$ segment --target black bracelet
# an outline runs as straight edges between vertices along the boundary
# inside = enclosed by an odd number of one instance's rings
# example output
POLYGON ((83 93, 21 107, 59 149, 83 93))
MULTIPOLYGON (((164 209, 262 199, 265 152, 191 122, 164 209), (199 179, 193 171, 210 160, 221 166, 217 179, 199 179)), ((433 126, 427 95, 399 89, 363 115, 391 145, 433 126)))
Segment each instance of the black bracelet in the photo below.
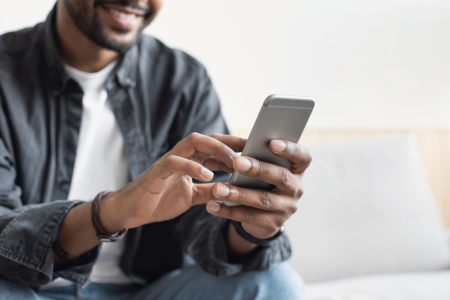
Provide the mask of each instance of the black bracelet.
POLYGON ((232 223, 237 234, 243 238, 244 239, 252 243, 260 246, 265 247, 269 246, 272 242, 278 238, 283 234, 285 229, 284 224, 280 229, 274 236, 273 236, 267 239, 259 239, 254 237, 246 232, 242 227, 242 226, 241 222, 236 222, 238 221, 231 220, 232 223))
POLYGON ((102 242, 115 242, 120 240, 124 237, 128 230, 129 229, 125 229, 117 233, 112 234, 108 234, 103 228, 100 223, 99 210, 99 206, 101 201, 103 197, 107 195, 111 191, 103 191, 96 196, 93 201, 91 207, 91 221, 94 229, 98 238, 102 242))
POLYGON ((73 261, 79 257, 70 257, 70 255, 55 241, 52 246, 54 252, 59 259, 65 263, 67 263, 73 261))

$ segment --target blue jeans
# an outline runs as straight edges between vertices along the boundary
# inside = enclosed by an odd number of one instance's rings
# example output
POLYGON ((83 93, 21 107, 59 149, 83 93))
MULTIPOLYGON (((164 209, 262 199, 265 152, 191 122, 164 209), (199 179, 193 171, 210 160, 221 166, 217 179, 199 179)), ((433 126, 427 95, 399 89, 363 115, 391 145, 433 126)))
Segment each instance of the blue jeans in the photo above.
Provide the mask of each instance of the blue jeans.
POLYGON ((0 279, 0 299, 5 300, 57 300, 92 300, 97 299, 120 300, 177 300, 192 299, 199 300, 203 299, 226 300, 246 300, 253 299, 257 300, 274 299, 292 300, 303 299, 304 283, 296 272, 286 263, 281 263, 266 271, 245 273, 240 273, 234 276, 215 278, 208 275, 195 266, 191 266, 180 270, 173 271, 157 281, 147 286, 107 284, 92 283, 84 288, 73 286, 61 287, 35 291, 29 287, 16 284, 6 280, 0 279))

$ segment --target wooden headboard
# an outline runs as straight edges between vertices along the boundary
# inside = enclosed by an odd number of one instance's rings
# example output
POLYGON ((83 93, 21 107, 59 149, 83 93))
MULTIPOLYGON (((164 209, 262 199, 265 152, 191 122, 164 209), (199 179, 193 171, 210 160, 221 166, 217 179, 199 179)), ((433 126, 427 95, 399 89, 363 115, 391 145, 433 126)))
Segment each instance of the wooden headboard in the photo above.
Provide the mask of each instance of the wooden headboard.
MULTIPOLYGON (((439 207, 445 223, 446 227, 450 228, 450 130, 437 129, 397 130, 370 130, 372 129, 362 130, 328 129, 314 129, 305 131, 301 139, 301 143, 306 143, 336 141, 364 139, 378 137, 389 137, 411 135, 416 142, 427 176, 430 186, 439 207)), ((238 136, 247 138, 249 134, 249 130, 233 130, 232 134, 238 136)))

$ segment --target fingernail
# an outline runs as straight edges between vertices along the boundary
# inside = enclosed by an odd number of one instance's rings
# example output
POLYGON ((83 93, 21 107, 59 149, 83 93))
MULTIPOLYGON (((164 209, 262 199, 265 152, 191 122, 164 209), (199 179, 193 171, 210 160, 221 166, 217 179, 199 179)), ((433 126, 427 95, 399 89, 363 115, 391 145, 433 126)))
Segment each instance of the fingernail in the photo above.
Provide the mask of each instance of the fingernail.
POLYGON ((201 174, 204 178, 209 180, 213 178, 214 177, 214 173, 209 170, 206 168, 202 168, 201 173, 201 174))
POLYGON ((212 201, 209 201, 207 205, 208 207, 208 211, 216 213, 220 211, 220 205, 217 203, 211 200, 212 201))
POLYGON ((231 157, 233 160, 237 157, 239 156, 236 152, 232 151, 231 152, 231 157))
POLYGON ((219 197, 225 197, 229 195, 230 193, 230 189, 225 185, 220 183, 217 185, 217 189, 216 192, 219 197))
POLYGON ((237 158, 236 166, 239 171, 249 171, 252 166, 251 162, 247 159, 243 157, 238 157, 240 158, 237 158))
POLYGON ((275 152, 279 152, 283 151, 286 147, 286 143, 282 141, 277 140, 273 140, 271 143, 272 148, 275 152))

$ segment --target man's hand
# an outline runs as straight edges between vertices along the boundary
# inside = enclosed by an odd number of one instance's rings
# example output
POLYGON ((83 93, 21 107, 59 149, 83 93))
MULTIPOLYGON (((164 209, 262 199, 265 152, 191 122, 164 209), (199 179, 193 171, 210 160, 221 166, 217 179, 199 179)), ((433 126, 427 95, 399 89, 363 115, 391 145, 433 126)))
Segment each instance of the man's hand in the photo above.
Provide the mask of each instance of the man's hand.
MULTIPOLYGON (((216 216, 241 222, 245 231, 256 238, 265 239, 274 235, 291 215, 297 211, 297 203, 303 192, 301 179, 312 160, 306 148, 288 141, 272 140, 269 145, 270 149, 275 155, 289 159, 289 164, 286 168, 267 163, 248 157, 238 157, 234 159, 233 166, 235 170, 244 175, 256 178, 274 185, 274 189, 270 191, 265 191, 238 187, 223 183, 215 183, 213 187, 213 193, 216 199, 239 203, 245 206, 229 207, 217 201, 210 201, 207 205, 207 211, 216 216)), ((231 247, 234 241, 230 241, 231 247)))
MULTIPOLYGON (((288 167, 284 168, 261 162, 251 158, 237 157, 236 152, 241 152, 247 140, 227 135, 214 134, 209 136, 194 133, 181 141, 170 151, 156 162, 138 178, 123 188, 107 195, 102 201, 99 208, 100 223, 106 231, 112 233, 150 223, 173 219, 197 204, 208 203, 207 208, 209 212, 220 217, 241 221, 244 229, 250 234, 261 239, 267 238, 276 233, 279 228, 296 210, 296 203, 302 194, 301 177, 311 160, 305 149, 293 143, 272 141, 270 145, 272 152, 281 157, 287 157, 290 161, 288 167), (243 174, 274 184, 276 187, 271 192, 238 188, 223 183, 209 184, 193 184, 192 178, 205 182, 213 180, 213 173, 209 170, 231 172, 235 169, 243 174), (221 199, 241 203, 245 207, 229 207, 209 201, 221 199), (227 196, 227 186, 229 191, 227 196)), ((91 224, 90 215, 91 202, 74 207, 69 211, 60 226, 57 237, 58 244, 72 256, 78 256, 93 248, 99 241, 91 224)), ((255 246, 242 239, 230 228, 231 235, 230 246, 237 253, 246 253, 255 246)))
MULTIPOLYGON (((209 136, 193 133, 181 141, 169 152, 158 160, 139 177, 120 190, 110 193, 103 198, 99 207, 100 222, 104 230, 110 233, 118 232, 126 228, 134 228, 145 224, 172 219, 182 214, 194 205, 205 203, 215 198, 212 192, 213 184, 193 184, 192 178, 205 182, 213 180, 213 173, 209 170, 233 171, 233 161, 237 156, 235 151, 240 151, 245 144, 245 140, 233 136, 216 134, 209 136)), ((76 257, 86 252, 100 243, 91 222, 91 201, 72 208, 67 214, 60 225, 56 241, 70 256, 76 257)), ((55 263, 62 263, 55 254, 55 263)))
POLYGON ((214 198, 212 191, 213 184, 192 184, 192 178, 205 182, 213 180, 213 174, 210 170, 216 171, 221 170, 229 172, 233 172, 233 161, 237 156, 235 152, 244 146, 245 140, 232 136, 215 134, 210 136, 193 133, 181 141, 170 151, 158 160, 138 178, 123 188, 108 195, 100 207, 100 216, 103 227, 110 232, 116 232, 126 228, 134 228, 145 224, 172 219, 182 214, 194 205, 205 203, 214 198))

